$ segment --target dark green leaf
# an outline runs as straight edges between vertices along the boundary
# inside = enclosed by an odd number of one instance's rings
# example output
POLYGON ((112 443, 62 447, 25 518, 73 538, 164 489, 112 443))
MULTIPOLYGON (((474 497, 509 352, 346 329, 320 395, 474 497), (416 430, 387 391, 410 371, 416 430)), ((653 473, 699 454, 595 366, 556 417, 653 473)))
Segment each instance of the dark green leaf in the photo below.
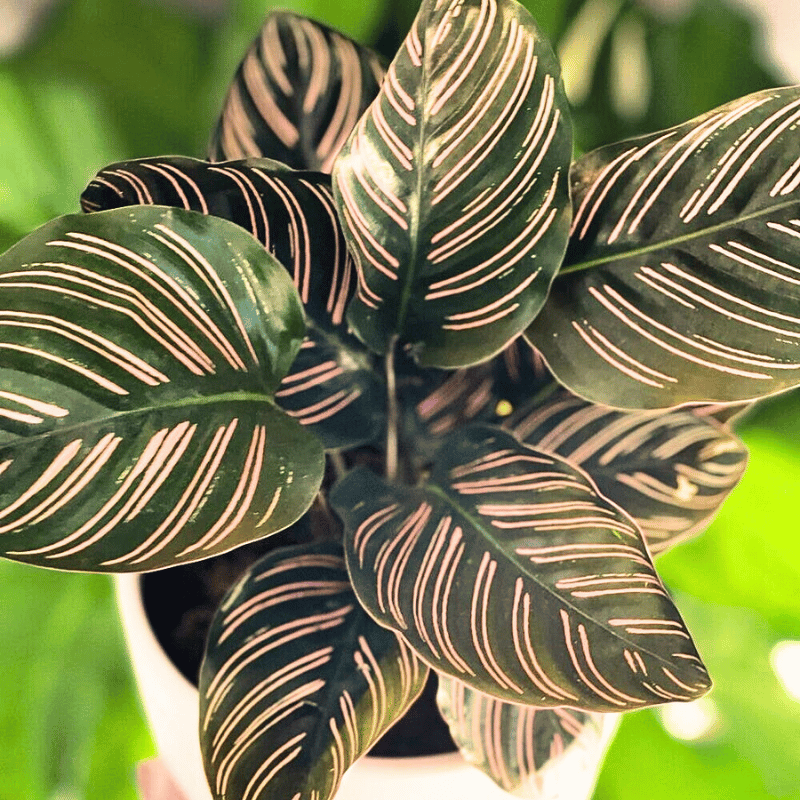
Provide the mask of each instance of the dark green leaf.
POLYGON ((346 769, 399 717, 421 691, 428 671, 399 636, 375 624, 360 606, 351 588, 340 546, 332 543, 278 549, 249 569, 226 596, 212 624, 200 679, 201 749, 214 798, 248 797, 293 798, 297 800, 326 800, 332 798, 346 769))
POLYGON ((629 513, 639 526, 651 553, 656 554, 706 528, 743 474, 747 461, 747 449, 738 438, 718 424, 688 411, 673 411, 665 413, 619 411, 589 403, 561 389, 546 401, 525 410, 512 420, 512 430, 525 443, 540 450, 559 455, 587 472, 602 494, 629 513))
POLYGON ((317 435, 327 449, 351 448, 374 441, 384 428, 385 408, 385 386, 374 369, 370 355, 349 336, 338 337, 312 325, 290 370, 275 396, 280 407, 317 435))
POLYGON ((210 160, 220 161, 250 157, 273 158, 296 168, 330 172, 335 158, 359 118, 377 93, 384 72, 377 55, 330 28, 287 11, 275 11, 269 15, 261 31, 241 63, 228 93, 209 151, 210 160))
POLYGON ((335 164, 334 191, 342 222, 359 270, 359 287, 347 315, 358 336, 374 351, 384 353, 396 336, 411 349, 417 361, 426 366, 458 367, 474 364, 498 352, 527 326, 541 306, 564 251, 569 215, 567 173, 571 152, 571 129, 557 63, 529 14, 512 0, 450 0, 437 4, 424 0, 412 29, 389 69, 378 97, 360 121, 335 164))
POLYGON ((589 400, 625 408, 664 408, 685 402, 738 401, 769 395, 800 383, 800 317, 797 313, 800 289, 800 162, 797 158, 800 115, 800 87, 777 89, 743 98, 675 128, 590 152, 573 166, 572 183, 576 213, 567 257, 546 305, 527 333, 562 383, 589 400))
POLYGON ((481 769, 505 791, 528 797, 587 796, 596 779, 607 742, 608 735, 616 725, 617 716, 586 712, 566 708, 546 709, 507 703, 471 689, 463 683, 452 678, 440 677, 437 700, 440 710, 449 725, 452 736, 467 761, 481 769))
POLYGON ((327 448, 351 447, 373 440, 382 427, 383 386, 372 368, 370 356, 356 339, 347 333, 343 313, 355 286, 355 274, 336 216, 330 190, 330 177, 319 173, 294 171, 264 158, 215 164, 182 157, 166 157, 123 162, 105 167, 90 183, 80 199, 86 212, 144 203, 173 205, 228 219, 250 231, 290 272, 312 322, 304 345, 277 395, 278 403, 303 424, 311 426, 327 448))
POLYGON ((709 690, 709 680, 679 615, 654 570, 640 533, 626 515, 600 495, 585 474, 562 460, 524 446, 509 433, 486 426, 472 426, 446 439, 427 483, 420 487, 392 486, 364 468, 350 473, 330 492, 331 503, 345 524, 345 553, 356 594, 375 619, 399 632, 437 670, 501 700, 541 706, 568 705, 592 710, 615 711, 673 700, 693 699, 709 690))
POLYGON ((186 157, 171 156, 121 162, 105 167, 88 185, 80 199, 85 212, 142 204, 156 204, 188 209, 230 220, 249 231, 289 270, 309 314, 318 325, 342 326, 346 304, 354 289, 355 278, 332 200, 329 177, 315 172, 294 171, 279 163, 265 159, 251 159, 214 164, 186 157))
POLYGON ((182 210, 143 206, 57 219, 27 237, 0 258, 0 387, 0 528, 6 556, 62 569, 139 571, 206 557, 286 527, 305 511, 319 487, 324 463, 318 440, 275 406, 272 398, 299 347, 303 333, 302 307, 286 271, 251 237, 230 222, 182 210))

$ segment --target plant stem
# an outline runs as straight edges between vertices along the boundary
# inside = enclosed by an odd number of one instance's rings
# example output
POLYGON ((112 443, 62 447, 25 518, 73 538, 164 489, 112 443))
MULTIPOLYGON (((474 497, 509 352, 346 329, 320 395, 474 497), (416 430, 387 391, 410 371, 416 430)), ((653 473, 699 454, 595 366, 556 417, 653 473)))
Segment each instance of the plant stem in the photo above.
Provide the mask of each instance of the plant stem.
POLYGON ((347 468, 345 460, 343 456, 340 452, 335 451, 328 454, 329 459, 334 471, 337 480, 341 479, 347 472, 347 468))
POLYGON ((387 480, 396 480, 398 464, 398 421, 399 417, 396 390, 396 382, 394 366, 394 356, 397 338, 395 335, 390 342, 385 361, 386 388, 387 396, 386 427, 385 476, 387 480))

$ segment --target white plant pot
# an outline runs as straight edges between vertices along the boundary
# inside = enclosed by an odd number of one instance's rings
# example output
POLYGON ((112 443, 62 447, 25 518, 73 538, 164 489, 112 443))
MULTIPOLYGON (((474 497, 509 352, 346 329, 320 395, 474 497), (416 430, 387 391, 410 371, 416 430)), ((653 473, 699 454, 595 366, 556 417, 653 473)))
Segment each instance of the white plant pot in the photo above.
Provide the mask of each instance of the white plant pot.
MULTIPOLYGON (((144 610, 138 573, 116 576, 117 601, 135 676, 148 721, 162 761, 187 800, 211 800, 203 769, 198 738, 198 692, 173 665, 153 634, 144 610)), ((377 797, 412 797, 416 800, 508 800, 510 795, 500 789, 485 775, 466 763, 458 754, 408 758, 363 757, 344 776, 335 800, 373 800, 377 797)), ((519 795, 537 800, 588 800, 592 793, 601 761, 619 722, 619 714, 605 714, 600 732, 588 730, 588 738, 579 737, 550 765, 536 776, 536 785, 527 786, 519 795)))

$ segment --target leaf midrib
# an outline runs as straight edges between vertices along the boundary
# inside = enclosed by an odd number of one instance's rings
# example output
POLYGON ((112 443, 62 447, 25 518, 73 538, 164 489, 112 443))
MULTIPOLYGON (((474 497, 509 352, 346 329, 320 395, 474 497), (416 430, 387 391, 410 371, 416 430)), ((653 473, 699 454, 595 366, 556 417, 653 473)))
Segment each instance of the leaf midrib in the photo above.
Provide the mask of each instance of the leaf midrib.
MULTIPOLYGON (((555 282, 559 281, 563 276, 576 272, 584 271, 605 264, 627 259, 632 259, 698 239, 710 236, 718 232, 728 230, 736 230, 737 226, 783 210, 789 208, 798 208, 798 201, 796 197, 795 199, 717 224, 692 231, 682 236, 678 236, 648 245, 628 250, 621 250, 609 255, 562 266, 555 278, 555 282)), ((604 241, 602 247, 608 247, 604 241)))
POLYGON ((19 442, 30 443, 45 438, 67 434, 78 430, 114 422, 125 418, 144 414, 155 413, 166 410, 233 402, 251 402, 264 403, 285 414, 275 403, 269 395, 255 392, 238 391, 206 396, 198 396, 181 400, 121 411, 113 412, 93 420, 86 420, 62 427, 55 427, 32 436, 20 436, 8 443, 7 447, 17 447, 19 442))
MULTIPOLYGON (((420 247, 420 231, 422 215, 422 209, 424 161, 423 157, 427 133, 426 92, 430 71, 429 62, 430 49, 427 44, 429 24, 431 19, 430 0, 423 0, 425 15, 424 36, 420 38, 422 49, 422 61, 415 99, 417 108, 423 111, 417 115, 418 124, 416 140, 412 151, 416 159, 415 180, 414 190, 409 199, 409 234, 410 250, 405 279, 399 303, 396 330, 402 335, 414 284, 417 276, 420 247)), ((422 7, 419 12, 421 17, 423 13, 422 7)))
MULTIPOLYGON (((596 619, 580 608, 546 584, 534 573, 529 570, 523 570, 539 588, 591 624, 604 630, 615 639, 625 642, 635 649, 645 653, 657 660, 659 664, 664 664, 670 667, 674 665, 662 656, 620 634, 617 630, 596 619)), ((501 553, 505 561, 510 561, 506 555, 506 551, 486 527, 443 488, 430 482, 423 488, 443 500, 473 525, 476 529, 481 531, 485 539, 491 544, 495 551, 501 553)), ((643 535, 639 532, 640 538, 644 541, 643 535)))

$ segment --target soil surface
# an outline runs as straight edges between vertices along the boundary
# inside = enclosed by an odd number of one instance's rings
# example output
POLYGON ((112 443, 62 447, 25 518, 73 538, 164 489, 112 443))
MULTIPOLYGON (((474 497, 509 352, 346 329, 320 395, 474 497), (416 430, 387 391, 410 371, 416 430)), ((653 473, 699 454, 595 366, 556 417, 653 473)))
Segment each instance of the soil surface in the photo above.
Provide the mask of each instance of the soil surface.
MULTIPOLYGON (((143 596, 145 609, 157 639, 180 672, 193 684, 197 685, 205 641, 214 612, 230 586, 253 562, 277 546, 297 543, 297 536, 289 540, 280 533, 267 539, 237 549, 211 559, 147 574, 143 577, 143 596)), ((439 714, 435 701, 437 682, 436 675, 432 672, 421 695, 405 714, 372 748, 370 755, 385 757, 402 757, 438 754, 457 750, 447 726, 439 714)))

